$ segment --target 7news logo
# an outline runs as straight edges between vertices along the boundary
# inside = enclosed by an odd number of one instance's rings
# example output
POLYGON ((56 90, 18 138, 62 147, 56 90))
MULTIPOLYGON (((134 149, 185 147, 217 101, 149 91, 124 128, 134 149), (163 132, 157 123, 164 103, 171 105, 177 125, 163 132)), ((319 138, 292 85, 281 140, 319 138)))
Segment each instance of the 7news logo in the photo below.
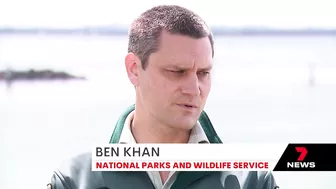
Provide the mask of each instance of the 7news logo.
POLYGON ((308 155, 308 149, 307 151, 306 147, 295 147, 297 153, 298 151, 299 155, 297 159, 297 161, 293 162, 287 162, 287 168, 301 169, 304 168, 315 168, 315 162, 304 161, 306 157, 307 153, 308 155))

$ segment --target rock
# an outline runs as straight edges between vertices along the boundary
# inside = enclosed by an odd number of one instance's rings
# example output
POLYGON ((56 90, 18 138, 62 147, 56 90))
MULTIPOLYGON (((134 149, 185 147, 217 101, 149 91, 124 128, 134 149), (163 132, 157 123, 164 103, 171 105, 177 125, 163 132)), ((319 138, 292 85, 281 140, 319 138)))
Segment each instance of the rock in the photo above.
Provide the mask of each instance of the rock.
POLYGON ((20 71, 8 69, 6 70, 0 71, 0 80, 4 80, 10 82, 10 81, 21 80, 75 80, 73 79, 80 80, 86 80, 86 78, 84 77, 77 76, 64 72, 60 72, 49 70, 36 70, 32 69, 24 71, 20 71))

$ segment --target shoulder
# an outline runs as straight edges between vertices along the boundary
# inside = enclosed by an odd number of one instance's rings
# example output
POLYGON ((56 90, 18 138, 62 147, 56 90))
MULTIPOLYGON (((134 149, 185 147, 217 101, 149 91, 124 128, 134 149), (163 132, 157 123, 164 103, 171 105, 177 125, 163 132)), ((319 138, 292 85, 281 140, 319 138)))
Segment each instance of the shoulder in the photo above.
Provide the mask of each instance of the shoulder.
POLYGON ((260 183, 262 187, 260 188, 263 189, 276 189, 278 186, 276 182, 275 178, 272 172, 270 171, 261 171, 257 172, 258 174, 258 180, 262 182, 260 183))
POLYGON ((79 154, 64 161, 63 162, 60 167, 53 172, 51 179, 51 183, 54 189, 55 188, 60 189, 64 189, 81 188, 83 184, 84 185, 91 185, 94 187, 95 183, 87 181, 95 180, 95 182, 99 182, 101 179, 101 172, 95 172, 91 170, 92 166, 91 167, 92 154, 91 152, 87 152, 85 153, 79 154), (85 181, 86 183, 82 182, 85 181))
POLYGON ((277 185, 274 177, 271 171, 234 171, 232 172, 223 172, 221 178, 222 185, 226 187, 224 188, 229 188, 237 185, 243 187, 241 188, 246 188, 267 189, 275 189, 277 185))
POLYGON ((56 171, 62 172, 64 174, 70 175, 74 172, 80 172, 84 171, 88 169, 91 170, 91 163, 92 157, 91 152, 85 152, 87 153, 82 153, 74 156, 68 159, 66 159, 56 171))

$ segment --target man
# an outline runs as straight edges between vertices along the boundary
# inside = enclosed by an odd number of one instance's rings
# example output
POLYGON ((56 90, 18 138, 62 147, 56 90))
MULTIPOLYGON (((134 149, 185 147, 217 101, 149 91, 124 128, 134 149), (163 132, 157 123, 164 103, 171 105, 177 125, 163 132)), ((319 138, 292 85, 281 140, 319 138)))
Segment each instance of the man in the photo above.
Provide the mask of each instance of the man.
MULTIPOLYGON (((213 37, 207 25, 199 16, 187 9, 177 6, 156 6, 140 15, 132 24, 130 30, 128 52, 125 58, 125 65, 129 80, 135 88, 136 94, 136 100, 135 105, 130 107, 120 116, 109 143, 221 143, 207 115, 203 110, 211 87, 211 79, 212 61, 214 54, 214 46, 213 37)), ((276 185, 272 173, 260 172, 132 172, 91 172, 91 153, 76 157, 54 173, 51 184, 57 189, 95 189, 99 188, 122 189, 183 189, 274 189, 276 185)))
POLYGON ((52 187, 51 183, 48 183, 47 185, 47 189, 52 189, 52 187))

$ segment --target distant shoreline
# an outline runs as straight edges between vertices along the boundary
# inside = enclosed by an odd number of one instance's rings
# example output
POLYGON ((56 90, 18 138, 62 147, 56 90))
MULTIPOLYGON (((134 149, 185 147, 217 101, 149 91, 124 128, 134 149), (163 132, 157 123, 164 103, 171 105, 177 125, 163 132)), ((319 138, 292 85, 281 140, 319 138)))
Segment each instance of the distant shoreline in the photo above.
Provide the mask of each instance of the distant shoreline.
POLYGON ((4 70, 0 70, 0 81, 4 81, 9 82, 24 80, 28 81, 45 80, 49 80, 47 81, 54 80, 86 80, 86 78, 81 76, 77 76, 63 71, 55 71, 50 69, 40 70, 33 69, 25 70, 17 70, 8 69, 4 70))
MULTIPOLYGON (((116 28, 110 27, 112 28, 106 27, 108 28, 85 28, 63 29, 37 28, 26 28, 22 29, 14 28, 0 28, 0 34, 13 35, 19 35, 17 34, 27 35, 77 35, 127 35, 129 31, 125 28, 116 28)), ((336 36, 336 29, 281 29, 245 28, 231 28, 213 27, 212 30, 214 35, 331 35, 336 36)))

